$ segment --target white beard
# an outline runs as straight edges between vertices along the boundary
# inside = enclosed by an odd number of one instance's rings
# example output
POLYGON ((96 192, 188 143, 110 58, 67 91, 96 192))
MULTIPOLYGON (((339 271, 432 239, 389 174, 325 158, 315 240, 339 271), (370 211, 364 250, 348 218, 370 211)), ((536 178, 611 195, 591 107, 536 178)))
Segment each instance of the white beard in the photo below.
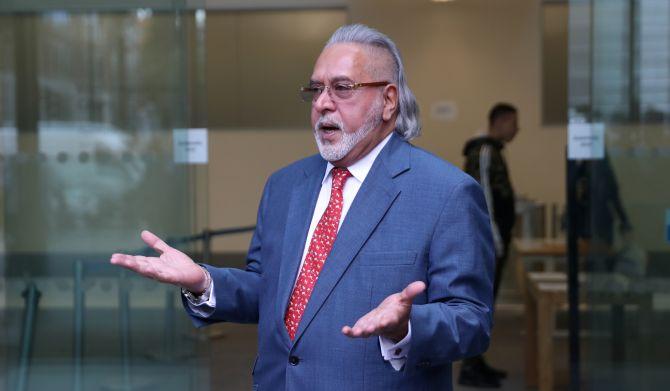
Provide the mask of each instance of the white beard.
POLYGON ((332 115, 321 116, 315 125, 313 131, 318 148, 321 155, 324 159, 330 162, 338 161, 342 159, 362 140, 374 129, 379 126, 382 120, 383 100, 380 99, 372 106, 368 112, 364 122, 355 132, 347 132, 340 118, 332 115), (337 125, 341 134, 340 140, 332 143, 321 139, 319 128, 323 122, 337 125))

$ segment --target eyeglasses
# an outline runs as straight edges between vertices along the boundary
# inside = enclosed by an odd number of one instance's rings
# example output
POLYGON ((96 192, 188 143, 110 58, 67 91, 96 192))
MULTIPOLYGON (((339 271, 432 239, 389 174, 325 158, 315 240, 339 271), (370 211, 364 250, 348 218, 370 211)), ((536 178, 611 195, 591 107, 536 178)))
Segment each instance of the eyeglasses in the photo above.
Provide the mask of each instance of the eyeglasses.
POLYGON ((324 90, 328 90, 329 96, 334 100, 345 100, 351 98, 353 95, 355 90, 362 87, 376 87, 385 86, 391 83, 384 81, 379 81, 377 82, 356 83, 344 82, 336 82, 330 86, 322 85, 315 85, 307 87, 300 87, 300 93, 301 99, 305 102, 315 102, 320 97, 324 90))

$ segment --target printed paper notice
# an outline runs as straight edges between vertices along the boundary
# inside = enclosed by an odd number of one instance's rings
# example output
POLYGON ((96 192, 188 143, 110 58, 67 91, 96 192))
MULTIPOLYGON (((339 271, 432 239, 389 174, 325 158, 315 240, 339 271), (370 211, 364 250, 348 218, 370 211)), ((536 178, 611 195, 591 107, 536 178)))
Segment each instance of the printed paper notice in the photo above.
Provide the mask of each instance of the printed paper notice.
POLYGON ((603 159, 605 150, 604 128, 604 124, 600 123, 594 124, 585 123, 583 124, 570 124, 568 128, 568 157, 570 160, 585 159, 603 159))
POLYGON ((208 134, 206 128, 192 128, 188 129, 173 129, 174 159, 175 163, 182 164, 208 164, 208 134))
POLYGON ((456 103, 452 101, 439 101, 431 104, 430 114, 431 118, 437 121, 446 122, 451 122, 457 119, 458 115, 458 109, 456 103))

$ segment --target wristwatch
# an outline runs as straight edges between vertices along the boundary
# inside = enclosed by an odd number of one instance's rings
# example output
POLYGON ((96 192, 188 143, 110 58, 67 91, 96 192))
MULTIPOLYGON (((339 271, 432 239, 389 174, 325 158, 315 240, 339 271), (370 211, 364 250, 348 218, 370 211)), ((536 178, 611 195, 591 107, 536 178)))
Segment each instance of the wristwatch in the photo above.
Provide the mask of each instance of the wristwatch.
POLYGON ((182 294, 193 304, 198 305, 204 303, 208 301, 210 296, 212 281, 211 276, 207 269, 201 266, 205 275, 206 279, 206 287, 204 291, 200 294, 195 294, 181 287, 182 294))

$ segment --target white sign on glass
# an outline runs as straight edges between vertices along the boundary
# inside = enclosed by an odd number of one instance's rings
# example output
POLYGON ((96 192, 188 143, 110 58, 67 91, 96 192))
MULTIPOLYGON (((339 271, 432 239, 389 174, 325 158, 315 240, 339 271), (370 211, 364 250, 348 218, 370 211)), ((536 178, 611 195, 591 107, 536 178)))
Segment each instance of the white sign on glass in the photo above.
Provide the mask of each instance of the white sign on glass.
POLYGON ((206 128, 191 128, 189 129, 173 129, 174 161, 179 164, 208 164, 208 134, 206 128))
POLYGON ((603 159, 605 154, 605 133, 604 124, 600 123, 580 123, 578 124, 569 124, 568 129, 568 159, 572 160, 591 159, 603 159))

